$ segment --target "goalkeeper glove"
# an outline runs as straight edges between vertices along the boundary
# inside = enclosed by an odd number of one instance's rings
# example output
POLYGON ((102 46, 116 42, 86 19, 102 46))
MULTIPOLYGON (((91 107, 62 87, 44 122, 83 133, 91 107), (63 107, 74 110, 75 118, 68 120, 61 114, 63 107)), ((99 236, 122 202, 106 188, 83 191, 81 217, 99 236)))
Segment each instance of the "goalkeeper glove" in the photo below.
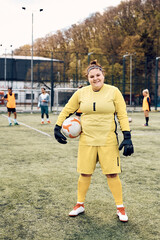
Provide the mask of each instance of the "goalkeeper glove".
POLYGON ((123 155, 126 156, 130 156, 133 152, 134 154, 134 149, 131 139, 131 135, 129 131, 123 131, 124 140, 122 142, 119 147, 119 150, 122 150, 123 146, 124 148, 123 155))
POLYGON ((66 144, 67 143, 66 139, 67 140, 65 136, 60 132, 62 131, 60 131, 62 127, 57 125, 55 125, 54 131, 54 135, 57 141, 62 144, 66 144))

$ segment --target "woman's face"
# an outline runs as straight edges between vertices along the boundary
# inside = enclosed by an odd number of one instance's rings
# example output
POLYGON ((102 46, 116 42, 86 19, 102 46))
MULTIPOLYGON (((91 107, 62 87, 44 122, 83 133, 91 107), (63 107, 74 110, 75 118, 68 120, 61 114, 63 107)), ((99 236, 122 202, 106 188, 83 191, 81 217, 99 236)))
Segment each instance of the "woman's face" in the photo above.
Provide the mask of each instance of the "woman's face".
POLYGON ((143 92, 143 96, 146 97, 147 95, 147 93, 145 92, 143 92))
POLYGON ((41 92, 44 93, 45 93, 45 89, 41 88, 41 92))
POLYGON ((12 94, 12 89, 8 89, 8 93, 11 94, 12 94))
POLYGON ((97 69, 92 69, 91 71, 90 69, 88 76, 88 80, 92 87, 93 91, 98 91, 103 87, 104 83, 104 76, 101 70, 97 69))

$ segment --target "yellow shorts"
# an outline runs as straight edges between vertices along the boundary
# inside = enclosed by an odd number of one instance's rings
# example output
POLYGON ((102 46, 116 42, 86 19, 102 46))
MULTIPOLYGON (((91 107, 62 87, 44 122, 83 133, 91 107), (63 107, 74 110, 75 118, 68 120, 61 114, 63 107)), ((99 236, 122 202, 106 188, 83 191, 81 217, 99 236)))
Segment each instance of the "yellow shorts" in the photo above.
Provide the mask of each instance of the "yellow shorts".
POLYGON ((108 146, 89 146, 79 145, 78 154, 77 171, 80 173, 87 174, 91 174, 94 172, 96 165, 97 162, 99 161, 103 174, 109 174, 120 173, 121 171, 120 163, 120 159, 118 145, 114 146, 106 147, 108 146))

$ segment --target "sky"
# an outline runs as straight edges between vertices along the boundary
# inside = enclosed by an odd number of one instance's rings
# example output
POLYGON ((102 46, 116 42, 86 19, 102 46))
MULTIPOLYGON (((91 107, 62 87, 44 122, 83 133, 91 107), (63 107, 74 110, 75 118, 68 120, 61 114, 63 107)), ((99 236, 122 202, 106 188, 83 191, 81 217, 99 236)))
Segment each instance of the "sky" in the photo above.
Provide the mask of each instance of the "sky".
POLYGON ((116 6, 122 1, 120 0, 60 0, 0 0, 0 55, 6 51, 8 53, 17 48, 26 44, 32 44, 32 13, 33 15, 33 40, 44 37, 49 34, 54 34, 58 30, 67 29, 73 24, 80 22, 87 18, 92 14, 96 12, 103 12, 107 7, 116 6), (23 11, 22 7, 27 8, 23 11), (43 11, 38 11, 43 8, 43 11))

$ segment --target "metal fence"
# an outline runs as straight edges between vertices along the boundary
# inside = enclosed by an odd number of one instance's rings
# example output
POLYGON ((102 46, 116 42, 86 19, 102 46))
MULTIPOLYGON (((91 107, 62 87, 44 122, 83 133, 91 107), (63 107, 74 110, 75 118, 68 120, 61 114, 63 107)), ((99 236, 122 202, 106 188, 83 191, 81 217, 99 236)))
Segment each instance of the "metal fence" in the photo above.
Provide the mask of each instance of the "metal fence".
POLYGON ((42 85, 45 85, 50 93, 51 99, 51 109, 56 106, 55 97, 56 88, 76 88, 82 85, 88 85, 87 80, 84 75, 84 71, 91 60, 96 59, 104 68, 106 73, 105 78, 105 82, 119 88, 123 95, 127 104, 131 107, 136 107, 141 106, 143 97, 142 92, 143 89, 149 89, 151 100, 151 105, 155 107, 156 110, 160 103, 160 86, 159 65, 159 58, 155 59, 152 59, 148 57, 142 57, 132 54, 128 54, 120 57, 118 56, 113 56, 109 58, 103 54, 70 52, 43 52, 34 52, 33 63, 33 69, 31 69, 31 58, 27 52, 21 52, 21 56, 17 56, 13 53, 10 55, 0 56, 0 89, 4 90, 9 86, 11 86, 18 91, 26 91, 25 99, 27 97, 29 98, 24 100, 20 103, 27 107, 31 104, 30 94, 34 92, 33 106, 35 105, 36 97, 42 85), (33 71, 33 79, 31 84, 31 71, 33 71))

